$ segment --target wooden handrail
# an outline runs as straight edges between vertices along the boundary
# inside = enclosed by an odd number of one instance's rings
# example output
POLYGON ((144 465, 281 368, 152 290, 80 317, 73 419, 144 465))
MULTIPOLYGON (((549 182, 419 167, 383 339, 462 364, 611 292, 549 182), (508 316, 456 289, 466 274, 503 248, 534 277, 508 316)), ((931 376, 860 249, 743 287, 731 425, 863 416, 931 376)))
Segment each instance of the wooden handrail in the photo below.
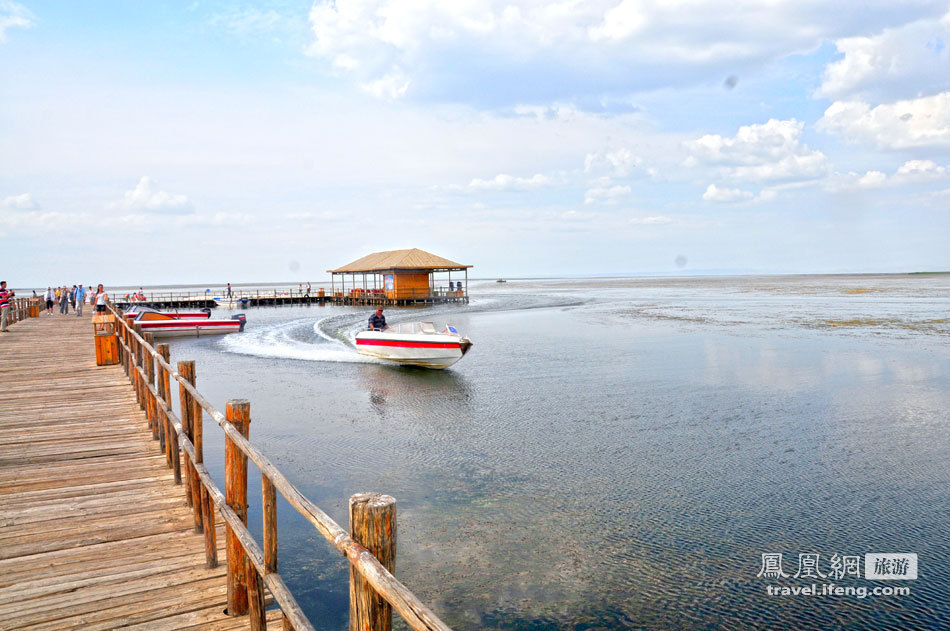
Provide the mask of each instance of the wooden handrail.
MULTIPOLYGON (((118 337, 124 363, 144 407, 146 398, 166 421, 157 426, 173 436, 166 435, 166 454, 176 471, 176 481, 180 482, 177 461, 177 450, 171 446, 173 437, 186 455, 186 479, 189 483, 188 496, 193 497, 192 481, 200 485, 236 537, 250 565, 270 590, 287 619, 296 631, 304 631, 313 628, 279 574, 272 569, 276 564, 276 555, 271 552, 266 553, 256 542, 241 518, 231 507, 212 479, 192 441, 188 421, 193 409, 195 426, 200 422, 199 409, 204 411, 221 427, 229 441, 258 467, 264 479, 349 560, 352 568, 387 602, 399 613, 410 627, 417 631, 452 631, 449 627, 383 566, 380 561, 315 504, 304 496, 234 425, 197 391, 186 375, 182 375, 126 321, 122 314, 109 305, 121 327, 118 337), (183 398, 182 415, 186 421, 175 416, 166 397, 170 395, 164 387, 162 393, 149 378, 149 374, 142 366, 144 356, 157 364, 160 378, 175 379, 183 398)), ((198 524, 202 510, 199 502, 192 502, 198 524)), ((265 548, 277 545, 265 537, 265 548)), ((204 529, 206 537, 213 536, 213 526, 210 534, 204 529)))

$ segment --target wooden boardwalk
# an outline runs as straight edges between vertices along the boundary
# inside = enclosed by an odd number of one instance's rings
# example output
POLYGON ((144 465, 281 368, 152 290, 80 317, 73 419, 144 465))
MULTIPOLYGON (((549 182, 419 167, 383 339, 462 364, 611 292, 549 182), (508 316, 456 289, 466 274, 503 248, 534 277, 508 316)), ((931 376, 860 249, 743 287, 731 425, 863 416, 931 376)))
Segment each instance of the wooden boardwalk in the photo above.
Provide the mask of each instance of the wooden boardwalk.
MULTIPOLYGON (((88 307, 86 316, 41 315, 12 325, 9 333, 0 333, 0 629, 135 629, 155 631, 182 629, 218 631, 248 628, 248 618, 226 616, 226 570, 223 529, 218 534, 220 567, 206 569, 203 536, 194 532, 192 512, 185 501, 184 486, 177 486, 121 366, 96 367, 92 329, 88 307)), ((279 611, 268 613, 268 627, 280 629, 279 611)))

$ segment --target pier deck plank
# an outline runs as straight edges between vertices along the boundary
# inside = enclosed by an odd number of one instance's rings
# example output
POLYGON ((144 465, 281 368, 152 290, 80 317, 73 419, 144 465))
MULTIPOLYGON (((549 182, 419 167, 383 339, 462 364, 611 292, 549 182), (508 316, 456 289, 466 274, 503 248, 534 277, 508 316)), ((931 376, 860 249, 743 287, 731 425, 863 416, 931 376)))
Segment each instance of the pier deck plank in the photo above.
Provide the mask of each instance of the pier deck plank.
MULTIPOLYGON (((225 545, 221 519, 217 519, 219 568, 206 569, 202 535, 194 533, 191 511, 185 500, 184 487, 176 486, 121 366, 97 367, 88 308, 85 317, 46 315, 12 324, 8 333, 0 334, 0 630, 116 629, 222 631, 248 628, 248 618, 226 616, 225 545)), ((268 612, 268 628, 281 629, 279 610, 268 612)))

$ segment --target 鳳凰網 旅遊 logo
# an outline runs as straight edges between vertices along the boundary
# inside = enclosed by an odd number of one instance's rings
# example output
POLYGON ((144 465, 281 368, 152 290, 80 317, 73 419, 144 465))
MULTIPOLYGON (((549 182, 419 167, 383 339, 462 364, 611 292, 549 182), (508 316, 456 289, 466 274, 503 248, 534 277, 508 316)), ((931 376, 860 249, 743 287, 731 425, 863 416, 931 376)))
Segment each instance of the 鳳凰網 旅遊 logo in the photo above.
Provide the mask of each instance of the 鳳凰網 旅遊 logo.
POLYGON ((905 596, 910 594, 910 586, 901 586, 855 584, 854 581, 908 581, 918 579, 918 558, 916 553, 868 553, 863 555, 852 555, 835 553, 829 556, 813 552, 797 554, 797 562, 787 559, 782 552, 761 553, 761 565, 756 577, 779 581, 778 585, 768 584, 765 591, 771 596, 854 596, 860 598, 871 596, 905 596), (833 581, 844 581, 851 584, 839 585, 833 581), (805 584, 802 580, 811 581, 805 584))

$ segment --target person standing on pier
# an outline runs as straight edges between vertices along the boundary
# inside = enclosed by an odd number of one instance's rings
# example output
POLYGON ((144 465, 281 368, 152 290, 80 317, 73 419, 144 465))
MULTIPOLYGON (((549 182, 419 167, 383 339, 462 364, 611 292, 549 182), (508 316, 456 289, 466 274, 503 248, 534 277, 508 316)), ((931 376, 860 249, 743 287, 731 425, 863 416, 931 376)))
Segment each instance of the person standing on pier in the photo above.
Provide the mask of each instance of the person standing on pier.
POLYGON ((96 291, 95 303, 96 309, 96 313, 101 314, 106 313, 106 306, 109 302, 108 295, 105 291, 103 285, 99 284, 96 291))
POLYGON ((76 290, 75 295, 75 309, 77 313, 77 317, 82 317, 83 313, 83 306, 85 301, 86 291, 81 283, 76 290))
POLYGON ((382 307, 378 307, 373 315, 370 316, 368 330, 384 330, 389 328, 384 317, 382 307))
POLYGON ((7 290, 7 281, 0 281, 0 332, 7 332, 8 325, 10 314, 10 299, 16 294, 11 290, 7 290))
POLYGON ((62 286, 60 292, 59 300, 60 308, 60 314, 64 315, 68 315, 69 303, 69 291, 66 286, 62 286))
POLYGON ((53 314, 53 308, 55 300, 55 294, 54 290, 49 286, 45 295, 46 311, 48 316, 53 314))

